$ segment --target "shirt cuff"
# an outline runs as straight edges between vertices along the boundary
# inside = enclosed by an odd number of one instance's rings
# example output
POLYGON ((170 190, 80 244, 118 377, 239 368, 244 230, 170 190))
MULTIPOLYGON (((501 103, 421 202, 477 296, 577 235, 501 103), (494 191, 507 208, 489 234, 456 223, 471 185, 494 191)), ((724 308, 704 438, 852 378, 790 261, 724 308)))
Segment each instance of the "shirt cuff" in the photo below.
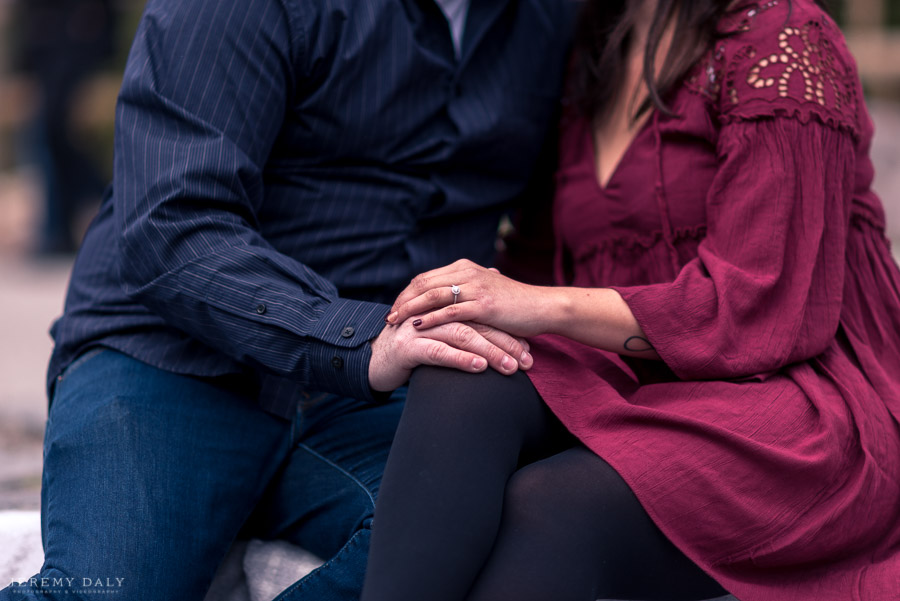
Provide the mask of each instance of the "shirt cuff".
POLYGON ((318 343, 312 345, 310 356, 311 377, 310 389, 330 392, 372 402, 377 401, 380 395, 370 389, 368 373, 371 356, 370 341, 378 336, 385 327, 385 319, 390 307, 384 304, 335 298, 329 305, 310 334, 318 343))

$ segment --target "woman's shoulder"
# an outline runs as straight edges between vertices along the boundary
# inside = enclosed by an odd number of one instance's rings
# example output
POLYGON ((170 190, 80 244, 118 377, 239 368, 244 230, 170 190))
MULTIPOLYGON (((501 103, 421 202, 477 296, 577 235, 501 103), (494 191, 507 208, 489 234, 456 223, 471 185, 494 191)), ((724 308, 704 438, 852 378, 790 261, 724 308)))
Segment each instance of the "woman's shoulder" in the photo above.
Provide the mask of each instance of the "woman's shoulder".
POLYGON ((856 65, 835 22, 814 0, 768 0, 764 2, 742 2, 725 16, 718 26, 719 35, 691 78, 691 85, 709 98, 723 122, 779 116, 808 120, 814 118, 828 125, 856 131, 861 100, 856 65))
POLYGON ((816 0, 737 0, 725 14, 718 25, 719 32, 733 37, 743 35, 747 37, 764 36, 780 30, 784 27, 811 21, 827 20, 834 24, 827 12, 816 0))

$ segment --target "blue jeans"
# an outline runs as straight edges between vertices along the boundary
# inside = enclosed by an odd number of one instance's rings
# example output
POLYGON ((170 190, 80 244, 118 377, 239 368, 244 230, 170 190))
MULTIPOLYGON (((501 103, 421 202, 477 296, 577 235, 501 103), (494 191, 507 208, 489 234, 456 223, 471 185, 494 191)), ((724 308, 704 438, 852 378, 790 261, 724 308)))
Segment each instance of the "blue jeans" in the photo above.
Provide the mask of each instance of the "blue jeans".
POLYGON ((348 601, 359 597, 366 561, 375 498, 391 440, 401 412, 405 391, 394 394, 387 403, 371 404, 326 394, 308 401, 292 423, 267 414, 239 394, 198 379, 165 372, 110 350, 93 350, 78 358, 57 383, 50 409, 45 440, 42 497, 42 531, 46 563, 30 582, 0 590, 0 601, 35 599, 96 599, 99 592, 116 592, 116 600, 202 599, 217 568, 234 539, 244 536, 287 540, 330 560, 278 597, 283 600, 348 601))

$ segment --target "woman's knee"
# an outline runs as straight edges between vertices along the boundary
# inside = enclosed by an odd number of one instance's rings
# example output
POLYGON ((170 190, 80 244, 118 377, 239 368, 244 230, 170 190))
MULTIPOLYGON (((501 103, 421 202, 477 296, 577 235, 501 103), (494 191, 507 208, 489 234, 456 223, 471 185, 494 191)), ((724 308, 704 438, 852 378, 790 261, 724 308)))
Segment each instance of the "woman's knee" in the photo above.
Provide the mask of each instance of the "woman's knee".
POLYGON ((627 548, 627 541, 637 532, 654 527, 629 488, 608 464, 584 447, 575 447, 526 466, 515 472, 507 483, 504 500, 501 537, 516 538, 515 544, 507 546, 518 548, 521 554, 527 548, 536 557, 571 555, 572 566, 586 553, 603 556, 605 549, 614 555, 617 548, 627 548))
MULTIPOLYGON (((567 537, 562 532, 568 522, 572 521, 577 496, 574 490, 580 483, 574 480, 564 472, 557 469, 558 461, 554 460, 555 456, 525 466, 515 472, 507 483, 504 500, 503 519, 508 530, 533 537, 536 541, 546 540, 549 535, 567 537)), ((576 518, 574 531, 583 530, 583 523, 576 518)))
POLYGON ((477 375, 452 369, 422 366, 414 371, 410 384, 405 413, 413 415, 422 420, 430 420, 440 423, 442 430, 448 431, 454 428, 472 429, 494 435, 514 429, 521 430, 531 430, 542 426, 546 418, 547 410, 525 374, 520 371, 508 377, 490 369, 477 375))

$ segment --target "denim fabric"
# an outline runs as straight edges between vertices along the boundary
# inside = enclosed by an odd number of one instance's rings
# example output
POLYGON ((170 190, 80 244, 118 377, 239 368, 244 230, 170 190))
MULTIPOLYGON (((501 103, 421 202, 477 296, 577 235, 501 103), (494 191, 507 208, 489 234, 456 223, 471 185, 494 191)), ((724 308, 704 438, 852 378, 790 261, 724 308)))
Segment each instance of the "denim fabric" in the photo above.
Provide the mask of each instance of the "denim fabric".
POLYGON ((42 503, 42 530, 46 559, 40 573, 29 582, 0 590, 0 601, 35 599, 96 599, 98 594, 116 593, 116 600, 202 599, 217 567, 237 536, 284 538, 331 560, 295 586, 285 599, 348 600, 359 598, 375 499, 390 441, 402 408, 403 392, 378 405, 328 395, 309 400, 294 421, 280 420, 240 394, 206 381, 157 369, 112 350, 93 350, 73 362, 56 385, 47 425, 42 503))

